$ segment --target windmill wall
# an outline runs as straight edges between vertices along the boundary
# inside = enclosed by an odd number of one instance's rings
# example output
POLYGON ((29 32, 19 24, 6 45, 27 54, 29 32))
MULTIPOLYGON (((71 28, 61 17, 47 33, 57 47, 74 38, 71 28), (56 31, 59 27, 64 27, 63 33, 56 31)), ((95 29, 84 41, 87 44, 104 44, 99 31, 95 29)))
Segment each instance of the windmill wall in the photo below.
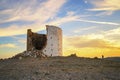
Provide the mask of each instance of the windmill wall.
POLYGON ((39 50, 43 52, 45 54, 49 56, 62 56, 62 32, 61 28, 54 26, 46 25, 46 28, 47 34, 40 34, 32 32, 32 30, 30 29, 28 29, 27 34, 27 51, 35 50, 39 50))

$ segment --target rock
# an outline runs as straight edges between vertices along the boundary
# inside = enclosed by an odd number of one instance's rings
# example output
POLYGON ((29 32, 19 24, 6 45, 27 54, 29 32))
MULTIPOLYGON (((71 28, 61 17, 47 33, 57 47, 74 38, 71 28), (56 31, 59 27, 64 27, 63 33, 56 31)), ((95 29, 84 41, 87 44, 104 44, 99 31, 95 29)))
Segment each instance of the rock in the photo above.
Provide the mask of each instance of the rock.
POLYGON ((34 49, 30 50, 32 51, 25 51, 14 56, 13 58, 17 58, 21 60, 23 58, 27 57, 40 58, 46 58, 48 56, 46 55, 42 52, 42 51, 34 49))
POLYGON ((20 60, 23 58, 20 56, 19 59, 20 60))

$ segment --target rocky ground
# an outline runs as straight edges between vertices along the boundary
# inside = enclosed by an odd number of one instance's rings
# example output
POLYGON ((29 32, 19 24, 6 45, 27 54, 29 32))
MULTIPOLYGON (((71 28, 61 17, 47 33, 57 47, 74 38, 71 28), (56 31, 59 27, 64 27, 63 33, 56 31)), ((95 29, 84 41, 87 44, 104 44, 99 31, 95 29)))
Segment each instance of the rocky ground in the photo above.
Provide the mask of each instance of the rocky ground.
POLYGON ((30 58, 14 59, 0 60, 0 80, 120 80, 120 62, 107 60, 101 59, 93 59, 87 58, 69 57, 54 57, 50 58, 43 59, 37 58, 30 58))

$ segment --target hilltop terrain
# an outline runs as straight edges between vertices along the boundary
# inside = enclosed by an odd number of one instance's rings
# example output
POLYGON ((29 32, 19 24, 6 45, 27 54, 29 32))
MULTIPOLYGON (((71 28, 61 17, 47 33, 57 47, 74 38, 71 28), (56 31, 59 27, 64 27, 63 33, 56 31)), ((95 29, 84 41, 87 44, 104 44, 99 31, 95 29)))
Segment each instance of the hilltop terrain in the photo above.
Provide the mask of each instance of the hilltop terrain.
POLYGON ((44 59, 36 58, 31 58, 27 57, 29 58, 17 59, 12 59, 0 60, 0 80, 120 80, 120 62, 107 60, 101 59, 92 59, 88 58, 70 57, 53 57, 44 59))

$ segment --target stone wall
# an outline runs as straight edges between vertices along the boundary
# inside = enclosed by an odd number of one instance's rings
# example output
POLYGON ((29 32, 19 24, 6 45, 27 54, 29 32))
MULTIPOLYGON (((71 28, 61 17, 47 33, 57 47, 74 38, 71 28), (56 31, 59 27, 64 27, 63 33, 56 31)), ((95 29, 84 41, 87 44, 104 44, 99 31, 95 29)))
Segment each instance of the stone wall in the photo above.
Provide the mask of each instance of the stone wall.
POLYGON ((46 27, 47 31, 47 40, 48 38, 46 47, 43 52, 48 55, 51 56, 62 56, 62 31, 59 27, 47 25, 46 27))
POLYGON ((28 29, 27 34, 27 51, 31 51, 32 49, 41 50, 42 50, 46 47, 47 43, 47 36, 44 34, 40 34, 34 33, 30 30, 32 29, 28 29))

